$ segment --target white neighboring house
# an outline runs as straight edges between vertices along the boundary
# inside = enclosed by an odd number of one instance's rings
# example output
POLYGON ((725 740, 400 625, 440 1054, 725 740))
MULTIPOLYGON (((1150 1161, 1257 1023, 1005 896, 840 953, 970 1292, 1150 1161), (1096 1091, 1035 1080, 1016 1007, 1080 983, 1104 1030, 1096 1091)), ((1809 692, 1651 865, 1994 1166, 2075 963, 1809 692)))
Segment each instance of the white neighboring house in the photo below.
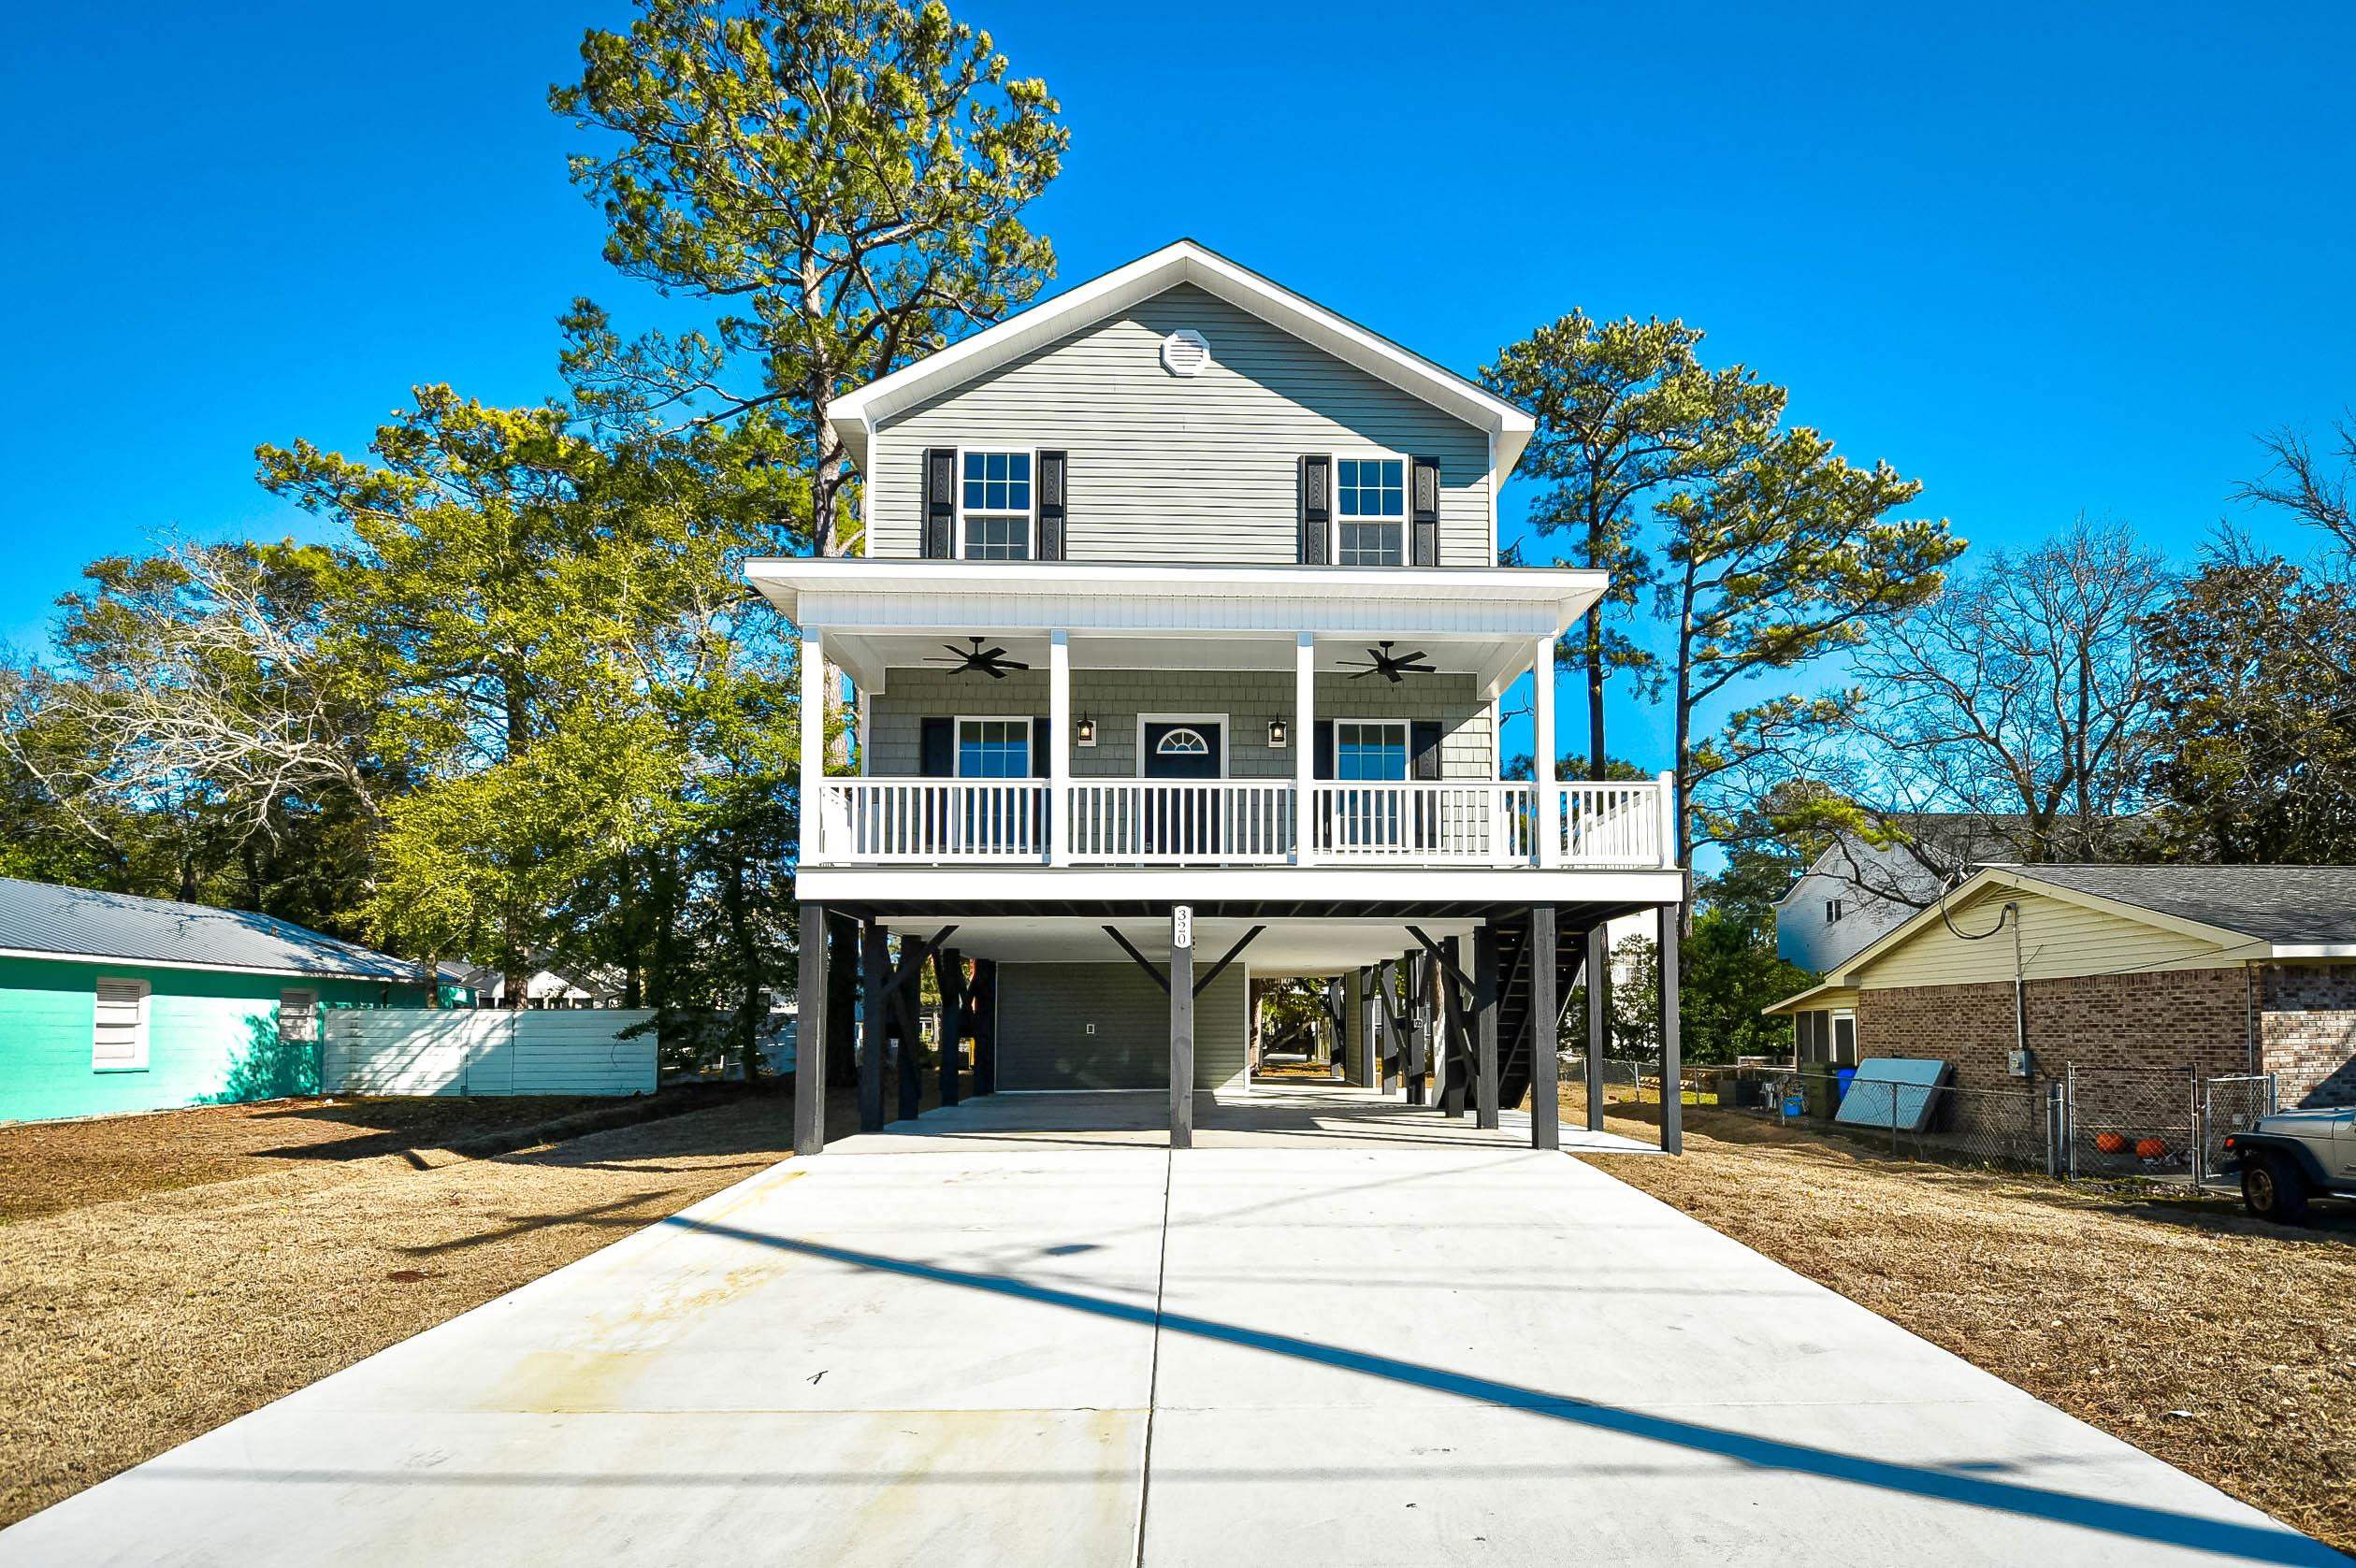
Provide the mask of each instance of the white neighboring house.
MULTIPOLYGON (((584 1009, 618 1007, 622 999, 621 975, 593 967, 567 964, 547 954, 534 954, 528 961, 532 966, 525 980, 522 1006, 531 1009, 584 1009)), ((473 990, 477 1008, 508 1007, 506 978, 495 966, 469 971, 458 983, 473 990)))
POLYGON ((1929 852, 1917 847, 1868 844, 1854 840, 1827 846, 1776 905, 1777 953, 1784 960, 1817 973, 1829 972, 1927 906, 1957 873, 1942 872, 1924 862, 1929 852))
MULTIPOLYGON (((1192 1090, 1247 1089, 1250 978, 1341 977, 1345 1039, 1382 1041, 1345 1064, 1356 1081, 1466 1106, 1489 1124, 1532 1083, 1533 987, 1571 984, 1584 934, 1634 913, 1673 928, 1682 893, 1664 781, 1559 782, 1553 776, 1554 640, 1603 594, 1601 572, 1498 564, 1496 495, 1535 429, 1532 416, 1483 388, 1189 240, 1060 294, 833 402, 830 418, 861 480, 863 556, 756 560, 747 575, 801 636, 803 827, 796 885, 804 931, 860 927, 867 1021, 879 1035, 915 1007, 919 963, 964 986, 947 1055, 975 1040, 976 1086, 1000 1090, 1166 1090, 1175 1145, 1190 1137, 1192 1090), (1535 781, 1501 778, 1496 730, 1500 694, 1535 670, 1535 781), (858 776, 826 775, 829 664, 855 683, 858 776), (1382 974, 1415 976, 1417 1021, 1400 1032, 1360 1029, 1382 974), (1438 1008, 1444 978, 1466 1005, 1438 1008)), ((802 1019, 810 1018, 841 941, 802 943, 802 1019)), ((798 1121, 797 1148, 815 1154, 823 1130, 798 1121)), ((817 1094, 797 1097, 797 1117, 823 1112, 817 1094)))

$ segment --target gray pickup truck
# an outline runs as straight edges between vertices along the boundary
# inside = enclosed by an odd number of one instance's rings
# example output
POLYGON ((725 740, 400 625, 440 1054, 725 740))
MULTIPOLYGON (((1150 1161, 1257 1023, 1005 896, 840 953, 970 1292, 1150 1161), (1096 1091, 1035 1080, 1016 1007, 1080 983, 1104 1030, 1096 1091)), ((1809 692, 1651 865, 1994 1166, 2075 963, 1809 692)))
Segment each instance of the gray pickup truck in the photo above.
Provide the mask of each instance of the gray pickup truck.
POLYGON ((2356 1197, 2356 1109, 2295 1110, 2262 1117, 2249 1129, 2226 1135, 2222 1169, 2229 1173, 2238 1169, 2245 1203, 2251 1214, 2268 1220, 2296 1224, 2305 1217, 2311 1196, 2356 1197))

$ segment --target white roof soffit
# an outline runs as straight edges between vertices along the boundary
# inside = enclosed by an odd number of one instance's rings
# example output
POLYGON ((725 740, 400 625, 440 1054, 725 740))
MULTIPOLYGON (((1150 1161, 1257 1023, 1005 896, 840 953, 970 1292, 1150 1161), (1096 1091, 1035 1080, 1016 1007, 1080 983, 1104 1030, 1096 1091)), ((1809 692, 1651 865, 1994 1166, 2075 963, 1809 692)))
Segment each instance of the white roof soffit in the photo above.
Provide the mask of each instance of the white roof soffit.
POLYGON ((1054 296, 833 401, 829 418, 857 460, 865 462, 866 436, 885 422, 941 393, 1182 283, 1191 283, 1495 437, 1497 471, 1510 474, 1534 430, 1533 416, 1479 385, 1186 238, 1054 296))

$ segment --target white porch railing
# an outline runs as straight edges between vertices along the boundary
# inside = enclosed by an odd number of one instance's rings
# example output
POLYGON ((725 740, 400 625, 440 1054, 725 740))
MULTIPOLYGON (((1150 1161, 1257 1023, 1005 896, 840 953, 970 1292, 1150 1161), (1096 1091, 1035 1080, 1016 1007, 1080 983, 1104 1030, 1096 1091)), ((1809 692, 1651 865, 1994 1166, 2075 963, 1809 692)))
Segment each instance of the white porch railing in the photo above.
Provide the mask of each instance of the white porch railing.
MULTIPOLYGON (((1552 785, 1551 809, 1541 809, 1536 785, 1516 781, 1367 782, 1319 781, 1310 786, 1310 861, 1332 864, 1530 866, 1551 860, 1561 869, 1669 869, 1667 780, 1621 783, 1566 782, 1552 785)), ((828 778, 815 831, 805 842, 804 863, 1050 863, 1048 780, 828 778)), ((1087 779, 1067 784, 1063 863, 1105 865, 1278 865, 1295 858, 1299 820, 1292 781, 1087 779)))
POLYGON ((1295 840, 1291 783, 1252 781, 1091 780, 1070 784, 1069 856, 1074 862, 1145 864, 1202 863, 1235 864, 1282 863, 1291 856, 1295 840))
POLYGON ((1533 785, 1516 783, 1392 783, 1330 782, 1313 785, 1314 844, 1318 855, 1348 861, 1367 858, 1406 863, 1481 863, 1505 865, 1528 863, 1534 856, 1533 785))
POLYGON ((1562 804, 1559 819, 1561 864, 1568 866, 1630 867, 1666 867, 1672 863, 1667 852, 1665 780, 1621 783, 1573 782, 1561 784, 1562 804))
POLYGON ((822 857, 836 862, 1040 861, 1047 856, 1048 787, 1045 780, 971 780, 861 778, 827 781, 822 857))

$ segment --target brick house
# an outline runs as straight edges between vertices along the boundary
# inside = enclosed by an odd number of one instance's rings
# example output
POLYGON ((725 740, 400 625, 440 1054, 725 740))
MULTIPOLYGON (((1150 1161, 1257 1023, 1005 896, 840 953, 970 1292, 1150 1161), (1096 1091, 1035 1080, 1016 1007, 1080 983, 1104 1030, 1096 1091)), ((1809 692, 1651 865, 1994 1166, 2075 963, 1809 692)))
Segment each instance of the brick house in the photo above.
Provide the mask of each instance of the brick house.
POLYGON ((1864 1057, 1937 1057, 1953 1062, 1961 1089, 2021 1088, 2060 1076, 2066 1067, 2193 1069, 2199 1075, 2275 1072, 2282 1106, 2356 1106, 2356 867, 2045 865, 1988 867, 1828 972, 1823 983, 1766 1010, 1794 1019, 1800 1059, 1851 1063, 1864 1057))

